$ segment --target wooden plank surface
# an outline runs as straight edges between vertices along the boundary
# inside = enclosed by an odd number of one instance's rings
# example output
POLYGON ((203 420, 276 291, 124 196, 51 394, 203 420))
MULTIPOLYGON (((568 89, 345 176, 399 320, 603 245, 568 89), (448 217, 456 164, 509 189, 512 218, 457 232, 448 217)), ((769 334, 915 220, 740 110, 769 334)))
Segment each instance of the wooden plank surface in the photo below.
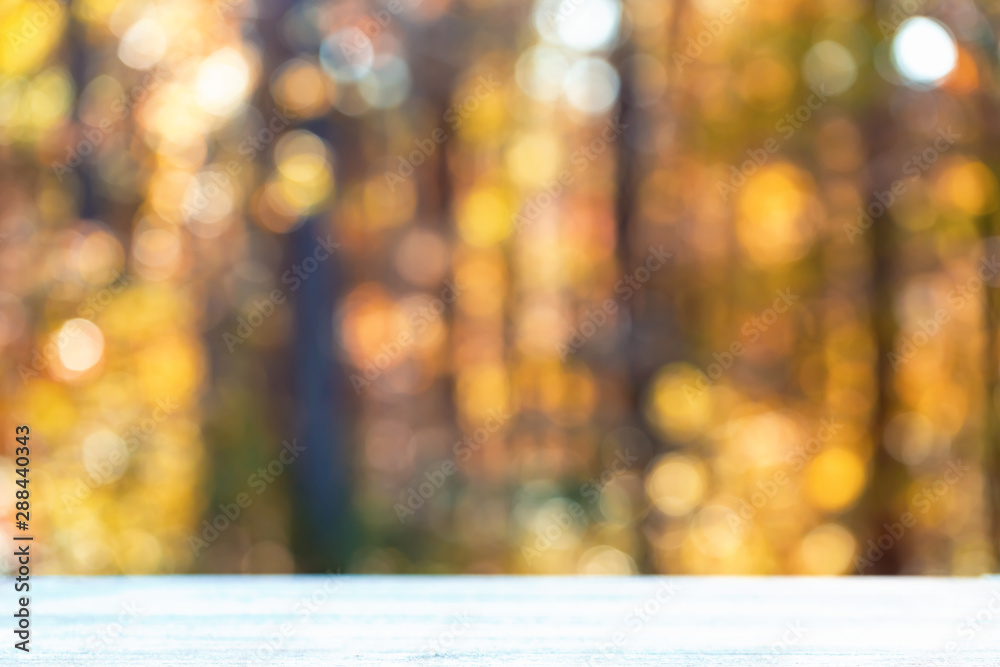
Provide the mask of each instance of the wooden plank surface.
POLYGON ((33 577, 31 655, 13 649, 10 628, 0 664, 89 665, 753 665, 1000 665, 1000 579, 887 578, 561 577, 299 576, 33 577))

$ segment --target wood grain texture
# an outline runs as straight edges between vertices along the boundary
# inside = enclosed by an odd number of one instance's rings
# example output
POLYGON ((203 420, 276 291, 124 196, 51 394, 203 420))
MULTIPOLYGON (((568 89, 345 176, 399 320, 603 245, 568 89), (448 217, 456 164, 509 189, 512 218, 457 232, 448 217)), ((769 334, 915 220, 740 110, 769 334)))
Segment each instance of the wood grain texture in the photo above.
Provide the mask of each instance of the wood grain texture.
POLYGON ((338 576, 294 576, 32 577, 32 652, 28 656, 12 648, 10 613, 0 664, 81 665, 638 665, 893 665, 1000 665, 1000 580, 924 578, 524 577, 338 576))

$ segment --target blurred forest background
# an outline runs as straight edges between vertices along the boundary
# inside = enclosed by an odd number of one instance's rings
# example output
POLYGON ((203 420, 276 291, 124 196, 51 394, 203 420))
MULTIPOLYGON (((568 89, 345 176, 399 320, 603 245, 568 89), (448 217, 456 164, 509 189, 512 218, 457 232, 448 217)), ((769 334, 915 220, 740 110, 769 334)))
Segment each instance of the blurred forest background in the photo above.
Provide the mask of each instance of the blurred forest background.
POLYGON ((13 531, 15 424, 32 428, 31 504, 40 571, 50 573, 286 572, 978 574, 996 569, 1000 520, 998 386, 998 63, 996 3, 967 0, 394 0, 363 2, 328 0, 0 0, 0 534, 13 531))

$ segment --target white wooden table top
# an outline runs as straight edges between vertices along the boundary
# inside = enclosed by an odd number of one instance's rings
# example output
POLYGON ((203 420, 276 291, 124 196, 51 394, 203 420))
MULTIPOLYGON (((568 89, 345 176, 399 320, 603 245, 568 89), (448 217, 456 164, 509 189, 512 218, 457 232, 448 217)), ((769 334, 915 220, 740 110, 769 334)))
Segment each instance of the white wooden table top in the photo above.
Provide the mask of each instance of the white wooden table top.
POLYGON ((6 644, 0 652, 0 664, 89 665, 708 665, 985 665, 1000 666, 1000 579, 887 578, 567 577, 296 576, 31 577, 31 655, 13 649, 13 587, 5 580, 6 644))

